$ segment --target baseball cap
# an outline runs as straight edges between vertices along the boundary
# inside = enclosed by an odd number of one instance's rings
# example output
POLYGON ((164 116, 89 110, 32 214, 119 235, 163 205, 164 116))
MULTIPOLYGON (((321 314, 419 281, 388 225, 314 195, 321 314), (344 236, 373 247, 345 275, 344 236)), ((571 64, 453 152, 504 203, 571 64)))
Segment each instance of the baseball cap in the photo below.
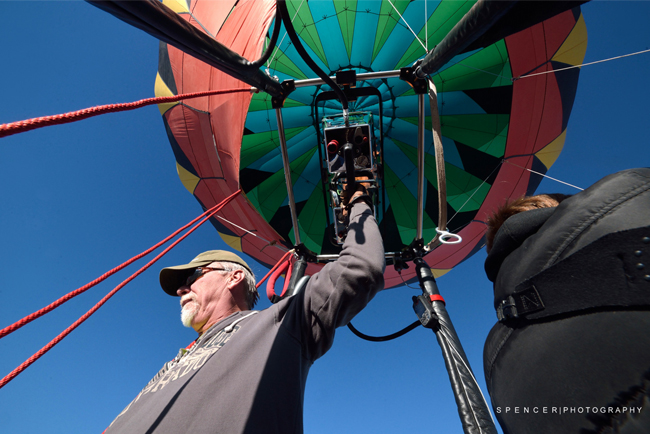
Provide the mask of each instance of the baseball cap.
POLYGON ((160 272, 159 279, 162 288, 168 295, 177 296, 177 290, 186 283, 187 278, 193 274, 196 268, 208 265, 214 262, 230 262, 239 264, 246 268, 252 275, 252 271, 246 262, 237 255, 231 252, 222 250, 212 250, 201 253, 187 264, 163 268, 160 272))

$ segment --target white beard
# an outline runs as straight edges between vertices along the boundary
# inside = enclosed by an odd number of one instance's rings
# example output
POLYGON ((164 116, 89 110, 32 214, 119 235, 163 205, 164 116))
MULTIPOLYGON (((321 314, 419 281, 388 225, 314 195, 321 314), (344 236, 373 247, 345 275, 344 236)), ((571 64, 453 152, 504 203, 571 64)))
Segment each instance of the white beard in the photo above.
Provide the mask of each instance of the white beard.
POLYGON ((181 321, 184 326, 190 328, 192 327, 192 323, 195 317, 199 310, 199 304, 195 301, 191 301, 185 305, 182 309, 181 314, 181 321))

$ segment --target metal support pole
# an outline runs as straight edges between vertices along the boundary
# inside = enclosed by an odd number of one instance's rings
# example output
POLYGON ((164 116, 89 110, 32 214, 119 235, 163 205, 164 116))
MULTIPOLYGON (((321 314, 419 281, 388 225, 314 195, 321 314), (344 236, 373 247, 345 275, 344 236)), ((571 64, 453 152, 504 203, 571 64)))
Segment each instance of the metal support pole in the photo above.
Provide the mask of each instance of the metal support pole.
MULTIPOLYGON (((340 255, 336 254, 321 254, 316 256, 317 263, 318 262, 329 262, 334 261, 338 259, 340 255)), ((398 257, 403 253, 401 252, 385 252, 384 257, 387 259, 392 259, 398 257)))
POLYGON ((281 108, 276 108, 276 114, 279 138, 284 169, 290 210, 294 233, 294 244, 297 245, 301 243, 295 202, 292 183, 288 152, 284 130, 281 108))
MULTIPOLYGON (((363 81, 387 78, 398 78, 400 75, 400 70, 393 70, 391 71, 382 71, 366 73, 356 74, 356 81, 363 81)), ((295 84, 296 88, 321 85, 326 83, 322 78, 314 78, 312 79, 295 80, 295 84)), ((336 77, 332 75, 331 79, 336 82, 336 77)))
POLYGON ((441 348, 463 428, 464 434, 496 434, 497 430, 485 400, 473 374, 466 356, 438 290, 434 277, 429 267, 422 258, 415 258, 414 262, 418 279, 424 294, 418 297, 413 297, 414 303, 413 307, 421 322, 424 326, 433 330, 441 348))
POLYGON ((425 148, 424 144, 425 134, 425 94, 418 94, 418 160, 418 165, 417 192, 418 196, 417 201, 416 228, 416 240, 422 239, 423 235, 423 212, 424 190, 424 180, 425 148))

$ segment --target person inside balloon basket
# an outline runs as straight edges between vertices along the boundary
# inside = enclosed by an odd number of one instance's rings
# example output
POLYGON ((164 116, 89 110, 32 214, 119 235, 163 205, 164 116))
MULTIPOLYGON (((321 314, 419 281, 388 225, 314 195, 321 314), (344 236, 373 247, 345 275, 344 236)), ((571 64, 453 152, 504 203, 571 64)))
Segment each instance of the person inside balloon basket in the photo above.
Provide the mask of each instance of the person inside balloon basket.
POLYGON ((258 298, 254 277, 249 265, 234 253, 218 250, 201 253, 187 264, 165 268, 160 272, 160 284, 167 294, 178 297, 182 308, 181 318, 184 325, 194 328, 199 335, 194 343, 165 365, 113 422, 105 433, 222 433, 274 433, 283 434, 303 432, 302 407, 307 375, 312 364, 329 350, 333 342, 336 328, 346 325, 384 286, 383 272, 385 267, 382 239, 362 184, 348 202, 349 217, 348 234, 338 259, 327 264, 310 278, 304 290, 261 311, 252 310, 258 298))
POLYGON ((488 335, 484 350, 484 372, 494 411, 505 433, 649 433, 650 426, 650 168, 626 170, 606 177, 587 189, 570 197, 559 195, 543 195, 519 199, 501 208, 489 219, 487 236, 488 254, 485 264, 487 275, 493 283, 498 321, 488 335))

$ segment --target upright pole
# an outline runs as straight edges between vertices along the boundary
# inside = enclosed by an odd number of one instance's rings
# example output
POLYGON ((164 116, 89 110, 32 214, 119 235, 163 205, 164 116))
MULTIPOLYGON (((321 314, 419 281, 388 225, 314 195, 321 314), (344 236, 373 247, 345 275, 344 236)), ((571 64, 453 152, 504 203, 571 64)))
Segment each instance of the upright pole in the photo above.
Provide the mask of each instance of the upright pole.
POLYGON ((423 235, 423 213, 424 191, 424 170, 425 148, 424 144, 425 132, 425 94, 418 94, 418 149, 417 153, 418 157, 418 167, 417 190, 418 198, 417 203, 416 226, 416 240, 422 239, 423 235))
POLYGON ((291 176, 291 172, 285 134, 284 133, 283 120, 281 110, 280 108, 276 108, 276 114, 279 138, 284 169, 285 179, 287 190, 290 210, 294 233, 294 244, 297 245, 301 244, 297 216, 291 176))
POLYGON ((414 303, 413 307, 423 326, 433 330, 441 348, 463 428, 464 434, 498 434, 486 402, 478 385, 472 371, 459 339, 446 309, 444 301, 438 290, 437 285, 430 268, 422 258, 418 257, 414 261, 419 282, 424 294, 418 297, 413 297, 414 303))

